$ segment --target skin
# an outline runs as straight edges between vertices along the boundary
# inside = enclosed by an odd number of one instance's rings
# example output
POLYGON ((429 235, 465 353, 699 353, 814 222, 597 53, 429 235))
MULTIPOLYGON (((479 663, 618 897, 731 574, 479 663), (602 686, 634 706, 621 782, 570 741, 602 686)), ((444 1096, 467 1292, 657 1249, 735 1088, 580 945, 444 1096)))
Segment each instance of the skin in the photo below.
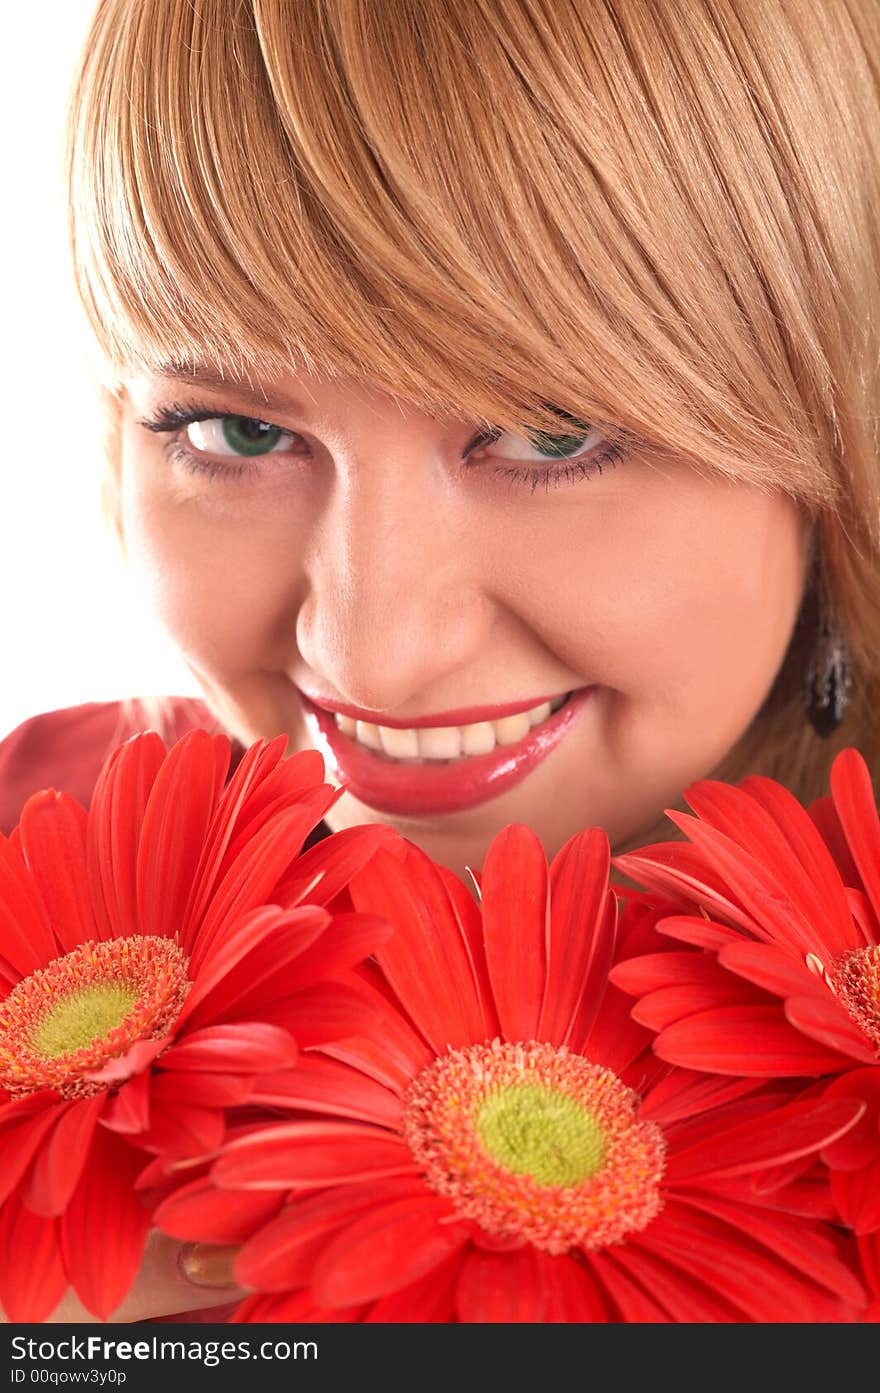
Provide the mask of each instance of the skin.
MULTIPOLYGON (((528 700, 594 683, 600 687, 572 733, 522 782, 497 798, 462 812, 409 819, 368 808, 346 792, 327 817, 332 829, 385 820, 455 872, 481 864, 491 838, 510 822, 527 822, 552 856, 577 830, 602 824, 616 849, 653 823, 690 782, 707 776, 750 726, 782 663, 801 604, 808 556, 806 520, 788 495, 703 477, 684 461, 632 452, 588 478, 536 488, 494 476, 497 467, 543 469, 549 462, 513 432, 460 460, 479 429, 472 421, 439 421, 363 385, 302 375, 249 388, 194 387, 191 380, 142 376, 129 381, 123 405, 119 526, 132 564, 226 729, 245 742, 286 731, 292 751, 311 747, 296 686, 401 720, 470 705, 528 700), (192 475, 167 458, 172 436, 148 432, 138 422, 169 403, 257 417, 294 433, 240 479, 192 475)), ((175 438, 227 465, 220 424, 179 429, 175 438)), ((584 451, 595 458, 602 439, 594 431, 584 451)))
MULTIPOLYGON (((600 687, 577 726, 543 763, 508 793, 464 812, 409 820, 385 814, 344 795, 326 818, 332 829, 385 820, 455 872, 480 866, 491 838, 510 822, 526 822, 539 834, 550 856, 584 826, 603 825, 615 849, 651 825, 689 783, 708 775, 746 731, 774 682, 797 619, 809 560, 809 526, 789 497, 701 476, 683 460, 632 452, 584 479, 534 488, 495 475, 497 468, 542 469, 553 464, 512 433, 463 457, 479 429, 472 421, 439 421, 364 385, 300 375, 261 385, 196 386, 193 380, 146 374, 129 380, 122 398, 117 526, 131 564, 226 729, 245 743, 287 732, 290 752, 311 747, 296 686, 401 720, 463 706, 528 700, 594 683, 600 687), (171 457, 176 443, 229 466, 220 425, 154 433, 139 423, 170 404, 265 420, 292 433, 239 479, 192 474, 171 457)), ((231 1282, 235 1249, 180 1244, 153 1232, 137 1281, 113 1321, 134 1321, 220 1305, 243 1295, 231 1282)), ((51 1319, 89 1322, 93 1318, 68 1294, 51 1319)), ((581 456, 597 458, 602 439, 593 432, 581 456)))

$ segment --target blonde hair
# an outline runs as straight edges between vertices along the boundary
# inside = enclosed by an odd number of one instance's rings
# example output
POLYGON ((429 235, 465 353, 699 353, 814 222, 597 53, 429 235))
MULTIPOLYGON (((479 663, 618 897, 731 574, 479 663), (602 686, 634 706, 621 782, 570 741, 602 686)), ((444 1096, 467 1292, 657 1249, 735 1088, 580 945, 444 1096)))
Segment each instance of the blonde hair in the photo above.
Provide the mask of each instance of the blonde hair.
MULTIPOLYGON (((241 378, 303 370, 355 377, 431 412, 509 429, 557 429, 559 408, 642 450, 684 458, 702 472, 790 494, 813 523, 817 562, 789 650, 760 714, 713 775, 733 781, 757 771, 780 779, 805 801, 825 792, 832 756, 851 743, 880 768, 880 245, 880 7, 857 0, 690 0, 320 0, 100 0, 72 98, 68 154, 72 246, 79 290, 105 357, 111 395, 131 368, 209 362, 241 378), (801 688, 820 606, 831 607, 850 640, 854 685, 846 717, 832 738, 821 740, 805 720, 801 688)), ((675 836, 665 819, 638 838, 675 836)))

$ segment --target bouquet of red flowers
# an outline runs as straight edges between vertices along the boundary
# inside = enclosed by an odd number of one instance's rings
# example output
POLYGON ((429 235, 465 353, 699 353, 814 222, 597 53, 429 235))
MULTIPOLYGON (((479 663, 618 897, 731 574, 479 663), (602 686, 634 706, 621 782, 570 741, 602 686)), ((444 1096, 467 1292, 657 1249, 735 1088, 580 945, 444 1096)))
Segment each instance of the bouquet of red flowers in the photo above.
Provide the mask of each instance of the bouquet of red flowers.
POLYGON ((180 1165, 219 1149, 262 1073, 297 1061, 298 1051, 364 1027, 361 998, 337 980, 340 970, 363 958, 389 930, 373 917, 338 909, 347 879, 385 838, 383 828, 356 828, 298 855, 306 836, 339 794, 324 782, 321 756, 307 752, 283 759, 286 736, 253 745, 226 784, 231 748, 228 738, 195 730, 168 751, 156 733, 144 733, 116 749, 102 770, 88 812, 71 796, 50 790, 31 796, 10 839, 0 836, 0 1251, 0 1301, 10 1320, 44 1320, 69 1285, 93 1314, 104 1319, 125 1297, 139 1265, 151 1216, 137 1189, 141 1173, 156 1158, 180 1165))
POLYGON ((225 787, 229 741, 195 731, 168 751, 153 733, 126 743, 107 761, 88 812, 65 794, 36 793, 0 856, 0 1243, 6 1255, 0 1300, 10 1320, 46 1319, 68 1286, 102 1320, 118 1306, 133 1280, 150 1225, 178 1239, 239 1244, 234 1276, 249 1291, 232 1321, 419 1322, 849 1322, 876 1319, 880 1297, 880 825, 867 768, 854 749, 837 757, 829 797, 804 810, 778 783, 753 777, 734 788, 705 779, 684 793, 695 817, 669 814, 689 837, 613 858, 603 829, 581 831, 550 861, 529 828, 510 825, 496 837, 470 886, 386 827, 362 827, 301 847, 334 798, 317 753, 282 758, 285 737, 253 746, 225 787), (627 891, 611 879, 615 866, 643 889, 627 891))

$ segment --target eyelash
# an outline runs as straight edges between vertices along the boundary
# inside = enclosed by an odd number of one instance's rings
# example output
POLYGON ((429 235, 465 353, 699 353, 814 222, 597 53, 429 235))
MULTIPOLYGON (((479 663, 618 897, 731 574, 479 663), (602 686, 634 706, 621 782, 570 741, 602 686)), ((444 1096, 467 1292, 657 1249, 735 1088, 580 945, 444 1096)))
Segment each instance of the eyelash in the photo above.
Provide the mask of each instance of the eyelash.
MULTIPOLYGON (((546 491, 560 486, 563 482, 572 484, 601 475, 606 467, 613 467, 625 454, 624 447, 612 441, 597 446, 585 457, 568 459, 560 456, 558 463, 537 468, 513 467, 496 464, 491 471, 495 479, 506 479, 512 487, 529 486, 532 497, 541 486, 546 491)), ((192 474, 205 476, 214 482, 235 480, 259 472, 259 464, 267 455, 225 463, 202 459, 176 439, 170 441, 166 449, 170 460, 192 474)), ((209 408, 187 407, 172 404, 158 409, 152 418, 140 420, 138 424, 146 430, 160 434, 184 431, 191 424, 240 415, 209 408)), ((463 451, 463 458, 476 449, 494 443, 504 432, 498 430, 478 434, 463 451)), ((240 419, 257 420, 266 425, 261 419, 240 416, 240 419)), ((295 437, 296 432, 286 432, 295 437)))

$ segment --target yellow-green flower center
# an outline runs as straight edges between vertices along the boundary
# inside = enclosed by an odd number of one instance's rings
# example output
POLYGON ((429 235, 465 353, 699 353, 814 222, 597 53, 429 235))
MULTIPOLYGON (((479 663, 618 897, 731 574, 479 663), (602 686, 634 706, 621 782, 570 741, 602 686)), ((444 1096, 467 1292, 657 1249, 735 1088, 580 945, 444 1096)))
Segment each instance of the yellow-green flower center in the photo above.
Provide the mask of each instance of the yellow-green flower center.
POLYGON ((510 1173, 529 1176, 539 1185, 574 1186, 593 1175, 603 1165, 607 1152, 604 1132, 594 1115, 574 1098, 543 1085, 522 1085, 502 1088, 488 1095, 475 1114, 475 1130, 487 1153, 510 1173))
POLYGON ((661 1182, 665 1167, 666 1142, 658 1125, 640 1119, 641 1098, 610 1070, 566 1049, 535 1041, 513 1043, 496 1040, 440 1055, 415 1078, 404 1098, 403 1134, 430 1187, 450 1200, 458 1214, 477 1223, 493 1240, 526 1241, 546 1252, 557 1255, 578 1247, 595 1251, 643 1229, 662 1208, 661 1182))
POLYGON ((0 1085, 16 1097, 51 1088, 67 1098, 89 1096, 108 1086, 94 1077, 111 1061, 125 1055, 136 1042, 162 1039, 169 1033, 192 986, 186 956, 176 943, 164 937, 135 936, 107 941, 85 943, 19 982, 0 1005, 0 1085))
POLYGON ((108 982, 88 987, 76 992, 52 1005, 31 1033, 31 1045, 38 1054, 52 1058, 77 1050, 103 1037, 114 1028, 120 1026, 137 1001, 137 992, 122 982, 108 982))

